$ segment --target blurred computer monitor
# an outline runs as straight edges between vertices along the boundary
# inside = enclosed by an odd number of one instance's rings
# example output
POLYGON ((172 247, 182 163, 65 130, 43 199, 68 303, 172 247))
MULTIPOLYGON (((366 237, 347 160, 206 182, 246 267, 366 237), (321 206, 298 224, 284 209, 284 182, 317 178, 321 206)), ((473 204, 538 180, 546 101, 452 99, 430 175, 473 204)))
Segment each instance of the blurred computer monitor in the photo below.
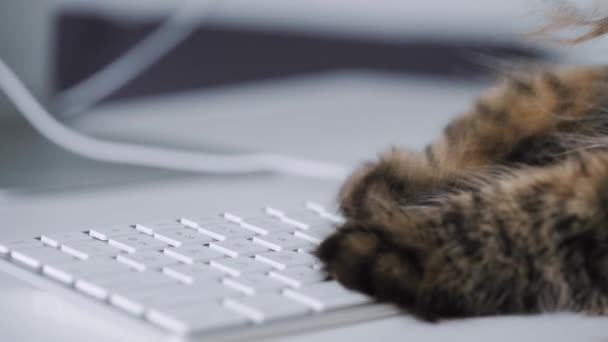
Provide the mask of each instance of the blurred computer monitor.
MULTIPOLYGON (((520 24, 534 22, 534 6, 527 1, 424 1, 314 1, 248 0, 244 1, 216 1, 211 8, 200 13, 201 22, 190 37, 150 70, 117 91, 110 99, 159 94, 204 87, 215 87, 285 77, 335 69, 369 69, 381 72, 402 72, 461 76, 473 72, 476 53, 536 57, 538 51, 526 50, 532 45, 521 38, 527 27, 520 24), (511 25, 515 21, 519 23, 518 28, 511 25)), ((83 80, 121 55, 165 20, 184 1, 174 0, 145 2, 95 1, 24 0, 0 3, 0 54, 43 102, 51 106, 60 93, 83 80)), ((3 100, 0 108, 7 107, 3 100)))

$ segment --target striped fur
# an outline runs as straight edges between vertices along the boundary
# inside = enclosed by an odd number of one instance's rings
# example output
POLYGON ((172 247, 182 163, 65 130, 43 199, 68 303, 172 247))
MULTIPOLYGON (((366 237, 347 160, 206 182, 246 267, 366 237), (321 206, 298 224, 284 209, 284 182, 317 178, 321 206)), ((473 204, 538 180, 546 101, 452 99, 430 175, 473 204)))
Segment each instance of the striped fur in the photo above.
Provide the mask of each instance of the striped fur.
POLYGON ((339 196, 340 208, 348 221, 318 247, 317 253, 332 276, 346 286, 369 294, 382 301, 394 302, 427 320, 488 315, 553 311, 571 311, 599 314, 608 313, 608 147, 608 113, 604 107, 608 98, 608 67, 582 66, 566 68, 548 68, 523 77, 506 79, 481 97, 471 110, 450 123, 439 138, 422 152, 393 148, 355 171, 343 186, 339 196))

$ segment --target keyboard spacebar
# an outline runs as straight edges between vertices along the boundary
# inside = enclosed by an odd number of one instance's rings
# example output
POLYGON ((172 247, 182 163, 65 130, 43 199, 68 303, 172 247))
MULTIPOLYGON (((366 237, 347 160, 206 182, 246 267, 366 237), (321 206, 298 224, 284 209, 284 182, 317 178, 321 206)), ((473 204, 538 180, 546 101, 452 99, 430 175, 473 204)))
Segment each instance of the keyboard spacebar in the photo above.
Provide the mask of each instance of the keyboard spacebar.
POLYGON ((184 307, 169 307, 161 309, 152 309, 146 314, 146 318, 151 322, 161 327, 182 335, 190 335, 201 332, 205 332, 223 329, 227 329, 246 325, 250 323, 248 319, 229 310, 224 307, 218 301, 209 301, 207 302, 199 302, 195 305, 184 307))

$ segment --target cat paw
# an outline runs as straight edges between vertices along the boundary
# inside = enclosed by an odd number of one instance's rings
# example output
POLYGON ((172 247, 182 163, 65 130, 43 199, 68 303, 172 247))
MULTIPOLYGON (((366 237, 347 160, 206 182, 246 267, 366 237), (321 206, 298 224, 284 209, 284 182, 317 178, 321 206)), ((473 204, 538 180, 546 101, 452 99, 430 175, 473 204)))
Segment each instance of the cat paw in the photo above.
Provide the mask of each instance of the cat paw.
POLYGON ((422 276, 422 269, 421 260, 418 252, 412 249, 400 248, 392 245, 382 230, 357 224, 353 222, 348 222, 335 233, 322 242, 316 251, 316 255, 322 260, 329 275, 348 288, 356 290, 372 296, 381 301, 392 301, 404 306, 411 306, 415 296, 417 286, 422 276))
MULTIPOLYGON (((478 292, 486 292, 489 298, 500 299, 499 292, 506 280, 500 277, 496 277, 484 270, 484 263, 478 263, 475 255, 468 255, 461 245, 454 243, 457 239, 447 238, 436 218, 442 215, 438 208, 420 206, 401 209, 406 218, 387 221, 385 225, 377 225, 355 220, 349 220, 334 233, 321 243, 315 253, 323 263, 328 275, 348 288, 365 293, 380 301, 393 303, 426 321, 436 321, 443 318, 452 318, 492 313, 499 311, 493 303, 478 303, 476 298, 484 298, 485 294, 480 294, 479 297, 471 296, 471 289, 478 289, 478 292)), ((508 274, 502 271, 493 273, 508 274)))

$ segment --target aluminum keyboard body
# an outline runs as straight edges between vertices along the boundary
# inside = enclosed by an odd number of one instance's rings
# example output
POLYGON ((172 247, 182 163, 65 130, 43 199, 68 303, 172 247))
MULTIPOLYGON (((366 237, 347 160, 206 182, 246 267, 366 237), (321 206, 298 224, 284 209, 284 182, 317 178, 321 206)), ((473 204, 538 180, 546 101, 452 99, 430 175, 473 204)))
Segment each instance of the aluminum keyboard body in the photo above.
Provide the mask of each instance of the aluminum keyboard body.
POLYGON ((144 323, 172 334, 191 336, 198 335, 205 336, 237 329, 247 329, 299 319, 310 319, 349 308, 370 306, 371 300, 363 295, 346 290, 324 274, 316 257, 310 253, 324 236, 330 234, 341 219, 317 204, 309 203, 299 210, 287 212, 274 208, 266 208, 257 214, 242 216, 236 213, 225 212, 216 216, 187 217, 151 222, 145 221, 125 225, 92 227, 86 230, 44 234, 34 238, 0 243, 0 254, 10 263, 44 281, 50 282, 144 323))

